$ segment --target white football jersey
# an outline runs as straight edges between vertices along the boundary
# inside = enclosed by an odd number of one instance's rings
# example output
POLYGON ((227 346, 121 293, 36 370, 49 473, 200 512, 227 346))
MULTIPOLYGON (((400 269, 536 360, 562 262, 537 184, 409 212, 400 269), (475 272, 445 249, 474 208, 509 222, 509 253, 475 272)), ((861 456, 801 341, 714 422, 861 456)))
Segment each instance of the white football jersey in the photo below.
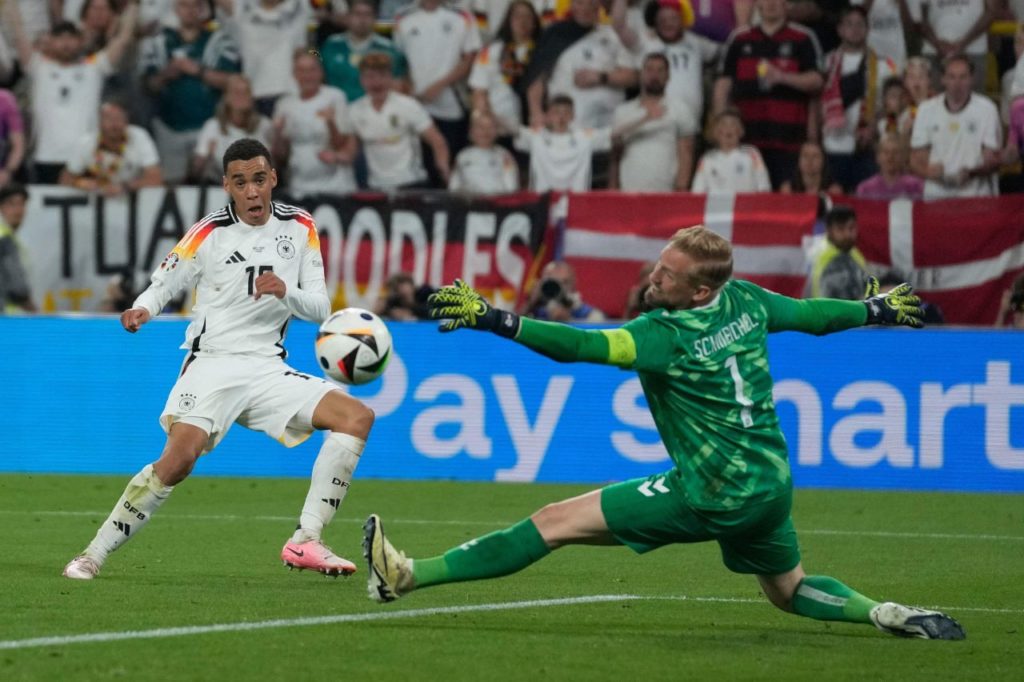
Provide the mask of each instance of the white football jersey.
MULTIPOLYGON (((451 72, 464 55, 474 53, 482 47, 475 21, 468 12, 444 5, 429 11, 414 3, 400 11, 396 18, 392 36, 396 45, 407 57, 414 92, 419 93, 451 72)), ((449 85, 437 98, 424 104, 431 116, 443 120, 461 120, 465 115, 454 87, 449 85)))
POLYGON ((561 94, 570 96, 574 103, 574 119, 581 126, 594 128, 610 126, 615 107, 625 100, 624 89, 607 86, 580 88, 574 82, 576 71, 586 69, 607 73, 619 67, 635 68, 635 57, 622 44, 614 30, 609 25, 598 25, 560 54, 553 69, 547 88, 549 98, 561 94))
POLYGON ((376 189, 390 189, 423 181, 428 177, 422 161, 420 135, 433 126, 433 122, 426 110, 419 102, 411 97, 392 91, 387 96, 380 110, 375 109, 369 96, 364 96, 353 103, 349 110, 353 129, 363 145, 368 166, 370 187, 376 189))
POLYGON ((636 68, 641 70, 644 57, 652 53, 660 53, 665 55, 669 63, 669 79, 666 85, 665 94, 669 99, 686 103, 696 120, 702 120, 704 109, 704 65, 715 62, 719 51, 719 45, 708 39, 689 31, 685 32, 680 40, 668 45, 653 32, 645 31, 635 47, 633 53, 636 59, 636 68))
POLYGON ((35 52, 30 63, 32 113, 35 124, 34 136, 36 141, 35 160, 41 163, 62 163, 67 161, 71 152, 82 137, 97 130, 102 88, 105 78, 114 72, 105 51, 101 51, 71 65, 64 65, 35 52))
POLYGON ((284 121, 284 134, 291 146, 288 161, 288 191, 292 197, 301 197, 321 193, 345 194, 353 192, 357 189, 353 165, 327 164, 320 160, 319 153, 330 148, 330 132, 324 117, 331 111, 334 124, 340 133, 347 135, 353 132, 349 115, 347 100, 344 93, 335 87, 323 85, 313 97, 304 100, 298 95, 290 95, 278 101, 275 111, 275 118, 284 121))
POLYGON ((514 192, 519 189, 518 167, 514 158, 508 150, 498 145, 487 149, 474 146, 469 146, 460 151, 456 156, 448 188, 453 191, 463 191, 484 194, 498 194, 514 192))
POLYGON ((224 24, 239 46, 244 73, 250 80, 254 97, 259 98, 282 95, 294 89, 292 73, 293 51, 306 47, 308 26, 312 16, 310 4, 307 0, 285 0, 270 7, 265 6, 258 0, 235 0, 233 13, 224 24))
MULTIPOLYGON (((902 73, 907 59, 907 51, 904 33, 904 28, 897 0, 873 0, 868 18, 868 28, 867 45, 879 55, 892 60, 896 66, 898 72, 902 73)), ((852 5, 864 5, 865 0, 851 0, 852 5)))
POLYGON ((593 129, 573 128, 564 133, 556 133, 546 129, 536 130, 524 127, 520 129, 515 141, 515 147, 530 154, 530 190, 540 192, 551 190, 560 191, 588 191, 591 185, 592 165, 592 154, 596 151, 609 151, 611 147, 611 128, 593 129))
POLYGON ((98 148, 99 133, 90 133, 80 138, 69 157, 65 167, 69 172, 79 176, 86 173, 98 178, 108 178, 116 182, 125 183, 138 179, 147 168, 159 164, 160 160, 155 143, 147 131, 139 126, 129 125, 126 131, 126 141, 120 154, 98 148))
POLYGON ((194 354, 271 356, 287 357, 283 344, 288 323, 293 315, 317 323, 322 322, 331 313, 316 225, 312 216, 304 210, 275 202, 271 204, 271 216, 263 226, 251 226, 240 221, 232 204, 207 216, 192 227, 153 273, 150 285, 136 300, 132 306, 144 308, 155 317, 178 292, 196 287, 197 296, 193 319, 187 330, 183 347, 194 354), (266 294, 255 300, 255 279, 267 272, 273 272, 285 282, 286 293, 283 299, 266 294))
POLYGON ((697 120, 684 102, 672 100, 666 94, 661 101, 666 113, 657 119, 645 120, 647 112, 638 99, 629 100, 616 108, 613 120, 613 131, 629 127, 639 120, 644 122, 624 136, 622 154, 619 166, 619 183, 621 191, 669 192, 674 190, 679 166, 679 139, 696 136, 698 129, 697 120))
MULTIPOLYGON (((985 9, 985 0, 916 0, 919 7, 927 5, 929 23, 938 39, 953 42, 958 41, 967 34, 982 15, 985 9)), ((962 50, 967 54, 972 55, 986 54, 987 46, 987 32, 983 32, 962 50)), ((937 52, 932 44, 926 41, 922 45, 922 54, 933 55, 937 52)), ((922 12, 918 9, 919 16, 923 16, 922 12)))
POLYGON ((692 193, 734 193, 771 192, 771 183, 763 159, 755 146, 742 145, 735 149, 726 151, 716 149, 706 152, 699 162, 692 184, 692 193))
MULTIPOLYGON (((974 92, 965 107, 957 112, 951 112, 947 109, 944 95, 939 95, 923 102, 918 109, 914 122, 911 143, 911 149, 929 148, 929 164, 941 163, 947 176, 953 175, 963 169, 969 169, 979 166, 984 160, 983 149, 996 150, 1000 149, 1001 125, 997 108, 989 98, 974 92)), ((972 178, 962 187, 948 187, 930 180, 925 181, 924 198, 992 196, 998 193, 994 176, 972 178)))

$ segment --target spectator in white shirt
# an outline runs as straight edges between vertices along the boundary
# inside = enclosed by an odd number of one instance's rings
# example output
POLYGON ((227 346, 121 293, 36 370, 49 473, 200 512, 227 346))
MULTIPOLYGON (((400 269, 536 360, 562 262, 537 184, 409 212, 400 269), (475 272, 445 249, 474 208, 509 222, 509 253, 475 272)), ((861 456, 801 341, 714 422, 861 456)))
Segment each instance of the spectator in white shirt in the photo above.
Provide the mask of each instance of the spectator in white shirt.
POLYGON ((550 100, 545 114, 547 126, 542 129, 521 128, 516 139, 516 147, 530 155, 530 172, 529 189, 536 192, 552 191, 587 191, 591 189, 592 169, 592 157, 594 152, 609 151, 611 147, 611 127, 598 129, 580 128, 573 127, 574 108, 572 99, 566 95, 555 95, 550 100))
MULTIPOLYGON (((481 45, 475 21, 470 13, 444 4, 439 0, 417 0, 397 15, 393 32, 394 45, 407 56, 413 95, 423 104, 443 136, 450 151, 454 153, 465 144, 468 128, 465 110, 455 89, 469 74, 475 56, 481 45)), ((435 177, 431 179, 436 185, 440 179, 435 177)))
POLYGON ((443 137, 424 107, 415 99, 395 91, 390 55, 382 53, 370 53, 363 57, 360 63, 361 82, 366 94, 349 108, 353 129, 364 149, 369 173, 368 184, 372 189, 391 190, 429 187, 421 151, 421 139, 431 150, 436 169, 447 185, 450 173, 448 148, 443 137))
POLYGON ((616 109, 613 119, 613 128, 621 141, 614 149, 611 178, 611 187, 627 191, 666 192, 673 191, 686 191, 689 187, 693 168, 694 138, 698 130, 697 120, 687 105, 667 96, 670 68, 668 56, 659 52, 653 52, 644 56, 641 75, 641 96, 624 103, 616 109))
POLYGON ((984 89, 988 47, 987 33, 1000 8, 1000 0, 917 0, 910 5, 915 11, 915 19, 924 42, 922 49, 924 55, 932 58, 937 67, 941 67, 945 60, 953 55, 964 54, 972 63, 973 90, 984 89))
POLYGON ((1000 164, 1000 145, 1001 125, 996 105, 985 96, 972 91, 973 61, 965 55, 955 55, 946 60, 943 76, 944 93, 925 101, 918 109, 911 139, 911 170, 925 180, 924 197, 928 199, 948 197, 968 197, 991 196, 998 193, 994 174, 1000 164))
POLYGON ((494 41, 479 52, 469 77, 469 85, 472 90, 473 111, 489 112, 497 118, 502 135, 514 135, 522 123, 524 76, 536 42, 540 34, 540 21, 536 11, 529 0, 514 0, 510 5, 494 41))
POLYGON ((278 98, 290 92, 293 86, 291 74, 291 57, 296 50, 307 47, 308 28, 313 15, 309 0, 215 0, 227 19, 226 27, 232 34, 240 50, 243 72, 250 80, 258 109, 262 115, 270 116, 278 98))
POLYGON ((907 60, 907 52, 904 25, 904 17, 909 18, 907 0, 850 0, 851 5, 864 7, 867 14, 869 26, 867 41, 868 46, 880 56, 892 60, 898 72, 902 72, 907 60))
POLYGON ((728 108, 716 115, 713 130, 713 137, 717 148, 706 152, 698 164, 692 187, 693 193, 739 193, 770 192, 772 188, 768 172, 757 147, 739 144, 745 132, 739 112, 733 108, 728 108))
POLYGON ((124 106, 114 101, 107 101, 101 106, 99 114, 99 133, 88 133, 79 140, 61 173, 60 184, 101 193, 109 197, 118 196, 145 187, 156 187, 163 183, 156 146, 149 134, 141 127, 129 125, 127 112, 124 106))
POLYGON ((280 167, 287 165, 287 194, 296 199, 316 194, 348 194, 357 189, 352 165, 357 151, 357 143, 352 131, 346 97, 341 90, 323 84, 324 73, 319 57, 306 51, 295 53, 293 70, 299 94, 287 96, 278 101, 274 118, 275 136, 274 153, 280 167))
POLYGON ((105 78, 113 73, 132 40, 138 8, 135 2, 130 3, 121 18, 118 31, 104 50, 87 56, 82 55, 82 36, 78 28, 71 23, 63 22, 54 26, 49 39, 49 56, 37 51, 24 27, 17 2, 5 2, 1 10, 4 24, 12 28, 19 59, 31 78, 30 94, 36 144, 34 154, 36 182, 47 184, 56 183, 69 154, 82 136, 97 130, 101 96, 105 78))
POLYGON ((627 23, 627 0, 615 0, 612 7, 613 27, 625 46, 635 56, 637 64, 642 67, 644 56, 653 53, 662 53, 668 58, 670 75, 666 92, 667 99, 684 103, 689 107, 694 119, 699 121, 703 118, 704 104, 704 66, 713 62, 718 55, 719 45, 687 29, 687 21, 692 19, 692 9, 688 17, 684 17, 684 0, 659 0, 648 5, 645 14, 650 15, 654 29, 641 32, 634 31, 627 23))
POLYGON ((557 95, 569 96, 578 112, 577 121, 582 126, 596 128, 610 126, 614 108, 625 100, 624 90, 636 83, 635 59, 625 48, 611 27, 600 23, 600 0, 572 0, 569 17, 547 27, 541 35, 526 77, 531 126, 540 126, 546 117, 542 106, 545 100, 557 95))
POLYGON ((519 188, 518 166, 515 159, 508 150, 496 144, 498 133, 498 125, 495 117, 489 113, 478 111, 473 114, 470 126, 470 140, 472 145, 465 148, 456 156, 449 185, 449 190, 483 194, 498 194, 516 192, 519 188))
POLYGON ((255 138, 268 147, 272 145, 273 129, 271 120, 257 111, 250 83, 244 75, 233 74, 228 77, 223 96, 217 106, 215 115, 205 122, 199 133, 192 162, 192 177, 202 183, 220 183, 223 177, 222 158, 227 149, 234 141, 244 138, 255 138))

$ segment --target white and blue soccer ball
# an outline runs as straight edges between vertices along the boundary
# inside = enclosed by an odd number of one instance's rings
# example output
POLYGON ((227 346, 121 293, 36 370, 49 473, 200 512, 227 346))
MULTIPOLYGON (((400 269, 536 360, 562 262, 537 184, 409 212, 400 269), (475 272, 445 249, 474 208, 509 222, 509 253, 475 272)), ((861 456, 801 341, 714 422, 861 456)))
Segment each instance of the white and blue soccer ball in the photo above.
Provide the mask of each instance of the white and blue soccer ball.
POLYGON ((392 353, 392 338, 384 322, 374 313, 358 308, 347 308, 334 313, 320 325, 315 344, 315 353, 319 364, 328 376, 346 385, 362 385, 377 379, 386 369, 392 353))

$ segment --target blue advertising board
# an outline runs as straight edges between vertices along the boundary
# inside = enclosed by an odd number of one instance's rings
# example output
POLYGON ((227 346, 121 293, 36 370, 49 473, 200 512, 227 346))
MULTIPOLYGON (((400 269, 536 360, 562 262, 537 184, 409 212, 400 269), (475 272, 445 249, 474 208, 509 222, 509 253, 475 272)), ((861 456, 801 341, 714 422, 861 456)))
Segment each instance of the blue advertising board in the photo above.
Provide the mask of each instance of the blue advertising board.
MULTIPOLYGON (((1024 492, 1024 335, 1013 331, 864 329, 819 338, 790 332, 772 336, 770 346, 776 401, 789 447, 796 485, 806 487, 1024 492)), ((392 323, 396 354, 381 381, 351 391, 373 407, 378 418, 356 477, 600 483, 645 475, 670 467, 634 374, 611 367, 556 363, 493 335, 465 331, 441 336, 429 323, 392 323)), ((124 333, 115 317, 0 317, 0 372, 5 390, 0 471, 133 473, 160 454, 164 438, 157 419, 183 360, 183 319, 158 319, 133 336, 124 333)), ((202 458, 195 472, 200 475, 307 477, 321 440, 317 435, 291 451, 265 436, 236 425, 216 450, 202 458)), ((318 375, 312 352, 315 326, 296 321, 288 334, 291 366, 318 375)))

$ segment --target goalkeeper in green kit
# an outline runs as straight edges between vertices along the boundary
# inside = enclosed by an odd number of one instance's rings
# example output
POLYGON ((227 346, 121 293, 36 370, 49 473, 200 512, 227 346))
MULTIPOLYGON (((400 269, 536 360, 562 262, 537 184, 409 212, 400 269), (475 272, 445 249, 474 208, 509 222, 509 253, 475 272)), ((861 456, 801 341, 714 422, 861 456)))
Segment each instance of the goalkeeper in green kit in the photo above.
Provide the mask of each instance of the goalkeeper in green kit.
POLYGON ((627 545, 640 554, 669 544, 717 541, 728 570, 755 575, 770 602, 782 610, 816 619, 871 624, 893 635, 931 639, 964 639, 964 632, 958 622, 943 613, 869 599, 832 577, 805 574, 791 517, 792 485, 786 447, 773 402, 766 344, 770 332, 797 331, 820 335, 870 324, 921 326, 919 300, 905 284, 881 296, 873 279, 864 302, 823 299, 794 300, 731 277, 733 264, 730 243, 701 226, 678 231, 661 252, 644 298, 650 312, 614 330, 586 330, 524 318, 491 307, 478 293, 461 282, 440 288, 429 300, 432 317, 443 319, 442 332, 465 328, 492 331, 557 361, 602 363, 636 371, 661 438, 675 464, 669 471, 612 485, 543 508, 518 524, 470 541, 434 558, 411 559, 395 549, 384 535, 380 517, 371 514, 364 527, 364 552, 369 563, 370 598, 384 602, 432 585, 504 576, 521 570, 559 547, 572 544, 627 545))

